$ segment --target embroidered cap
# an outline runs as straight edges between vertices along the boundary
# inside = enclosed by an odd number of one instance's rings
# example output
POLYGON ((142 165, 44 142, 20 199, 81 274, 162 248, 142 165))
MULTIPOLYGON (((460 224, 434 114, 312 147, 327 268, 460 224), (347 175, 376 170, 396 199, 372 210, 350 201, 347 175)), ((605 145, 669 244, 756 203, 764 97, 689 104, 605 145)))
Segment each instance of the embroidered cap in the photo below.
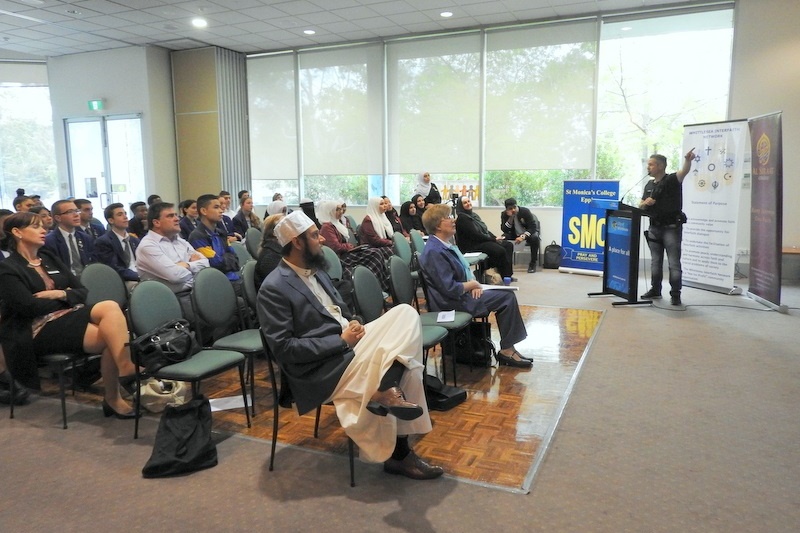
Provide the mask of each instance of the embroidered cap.
POLYGON ((280 245, 284 246, 294 238, 300 235, 315 224, 306 214, 301 211, 294 211, 286 216, 275 226, 274 231, 280 245))

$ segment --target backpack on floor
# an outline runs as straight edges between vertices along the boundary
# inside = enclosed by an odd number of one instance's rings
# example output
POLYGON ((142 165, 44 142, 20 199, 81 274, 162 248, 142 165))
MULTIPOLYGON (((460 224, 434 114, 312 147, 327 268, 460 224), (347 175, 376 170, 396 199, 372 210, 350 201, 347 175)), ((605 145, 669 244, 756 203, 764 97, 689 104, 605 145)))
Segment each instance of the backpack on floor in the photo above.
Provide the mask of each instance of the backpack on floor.
POLYGON ((543 261, 543 268, 548 269, 556 269, 560 267, 561 259, 563 255, 563 248, 554 241, 552 241, 551 244, 545 247, 543 261))

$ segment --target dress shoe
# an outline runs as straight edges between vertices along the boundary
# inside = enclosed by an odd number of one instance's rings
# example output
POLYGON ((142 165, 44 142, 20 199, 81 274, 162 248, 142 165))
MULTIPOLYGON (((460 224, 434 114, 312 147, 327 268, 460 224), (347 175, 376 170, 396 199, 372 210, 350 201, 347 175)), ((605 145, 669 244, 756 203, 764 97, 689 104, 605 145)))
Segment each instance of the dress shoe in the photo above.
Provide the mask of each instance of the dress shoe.
POLYGON ((115 416, 118 419, 132 419, 136 418, 136 414, 134 409, 126 413, 120 413, 116 411, 110 406, 104 398, 102 403, 102 407, 104 416, 107 417, 115 416))
POLYGON ((535 359, 532 357, 530 357, 522 355, 521 353, 515 350, 514 354, 518 356, 520 359, 528 361, 532 361, 535 359))
POLYGON ((411 450, 406 457, 402 460, 391 458, 384 462, 384 471, 394 475, 403 475, 409 478, 417 480, 425 480, 439 478, 444 472, 441 467, 431 465, 419 457, 411 450))
MULTIPOLYGON (((13 379, 11 375, 8 371, 3 371, 0 375, 0 403, 5 404, 10 404, 12 400, 11 389, 11 380, 13 379)), ((13 397, 14 405, 22 405, 26 404, 29 398, 29 390, 16 380, 14 380, 14 395, 13 397)))
POLYGON ((682 304, 681 298, 680 294, 672 294, 671 297, 671 305, 676 306, 681 306, 682 304))
POLYGON ((367 410, 376 415, 381 416, 386 416, 390 414, 401 420, 413 420, 419 417, 423 414, 423 409, 418 405, 407 401, 404 396, 403 392, 400 388, 395 386, 383 391, 379 391, 374 394, 367 405, 367 410))
POLYGON ((651 288, 651 289, 642 295, 641 298, 649 300, 660 299, 662 298, 661 292, 655 289, 651 288))
POLYGON ((503 354, 499 352, 496 355, 497 362, 501 365, 509 366, 519 368, 528 368, 532 367, 532 361, 524 358, 518 360, 511 356, 503 354))

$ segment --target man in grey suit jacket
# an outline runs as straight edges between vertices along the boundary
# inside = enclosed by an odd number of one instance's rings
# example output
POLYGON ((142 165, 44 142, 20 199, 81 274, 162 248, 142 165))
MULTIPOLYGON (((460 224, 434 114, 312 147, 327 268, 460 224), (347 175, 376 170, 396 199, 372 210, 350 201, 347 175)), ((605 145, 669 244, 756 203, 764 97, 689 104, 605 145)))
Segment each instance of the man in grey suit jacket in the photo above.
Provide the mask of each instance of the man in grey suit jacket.
POLYGON ((370 462, 384 462, 385 472, 417 479, 433 479, 444 472, 419 458, 409 447, 407 435, 426 433, 432 430, 422 386, 422 347, 420 322, 416 311, 408 305, 397 306, 373 322, 363 326, 355 320, 323 269, 325 262, 321 247, 324 241, 312 220, 300 210, 284 218, 273 230, 283 248, 283 258, 279 266, 269 274, 258 293, 258 314, 269 348, 287 379, 301 415, 330 400, 334 403, 340 421, 346 432, 359 446, 361 459, 370 462))

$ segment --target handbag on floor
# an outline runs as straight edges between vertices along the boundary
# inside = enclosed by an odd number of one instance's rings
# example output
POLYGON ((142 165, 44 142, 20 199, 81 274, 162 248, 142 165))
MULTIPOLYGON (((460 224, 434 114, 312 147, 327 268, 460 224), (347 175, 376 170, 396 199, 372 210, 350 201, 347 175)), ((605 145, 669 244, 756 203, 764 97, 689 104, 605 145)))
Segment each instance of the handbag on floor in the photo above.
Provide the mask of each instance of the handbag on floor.
POLYGON ((165 477, 188 473, 216 466, 218 462, 216 446, 211 437, 212 420, 209 400, 201 394, 186 403, 178 406, 167 406, 162 416, 155 438, 153 453, 141 472, 144 478, 165 477))
POLYGON ((181 405, 187 402, 191 396, 191 388, 189 384, 180 381, 164 380, 158 380, 154 378, 149 378, 142 382, 140 389, 140 405, 149 412, 156 413, 163 412, 168 405, 181 405))
POLYGON ((466 391, 460 388, 444 384, 437 376, 425 375, 425 387, 428 407, 430 410, 445 411, 449 410, 458 405, 466 400, 466 391))

